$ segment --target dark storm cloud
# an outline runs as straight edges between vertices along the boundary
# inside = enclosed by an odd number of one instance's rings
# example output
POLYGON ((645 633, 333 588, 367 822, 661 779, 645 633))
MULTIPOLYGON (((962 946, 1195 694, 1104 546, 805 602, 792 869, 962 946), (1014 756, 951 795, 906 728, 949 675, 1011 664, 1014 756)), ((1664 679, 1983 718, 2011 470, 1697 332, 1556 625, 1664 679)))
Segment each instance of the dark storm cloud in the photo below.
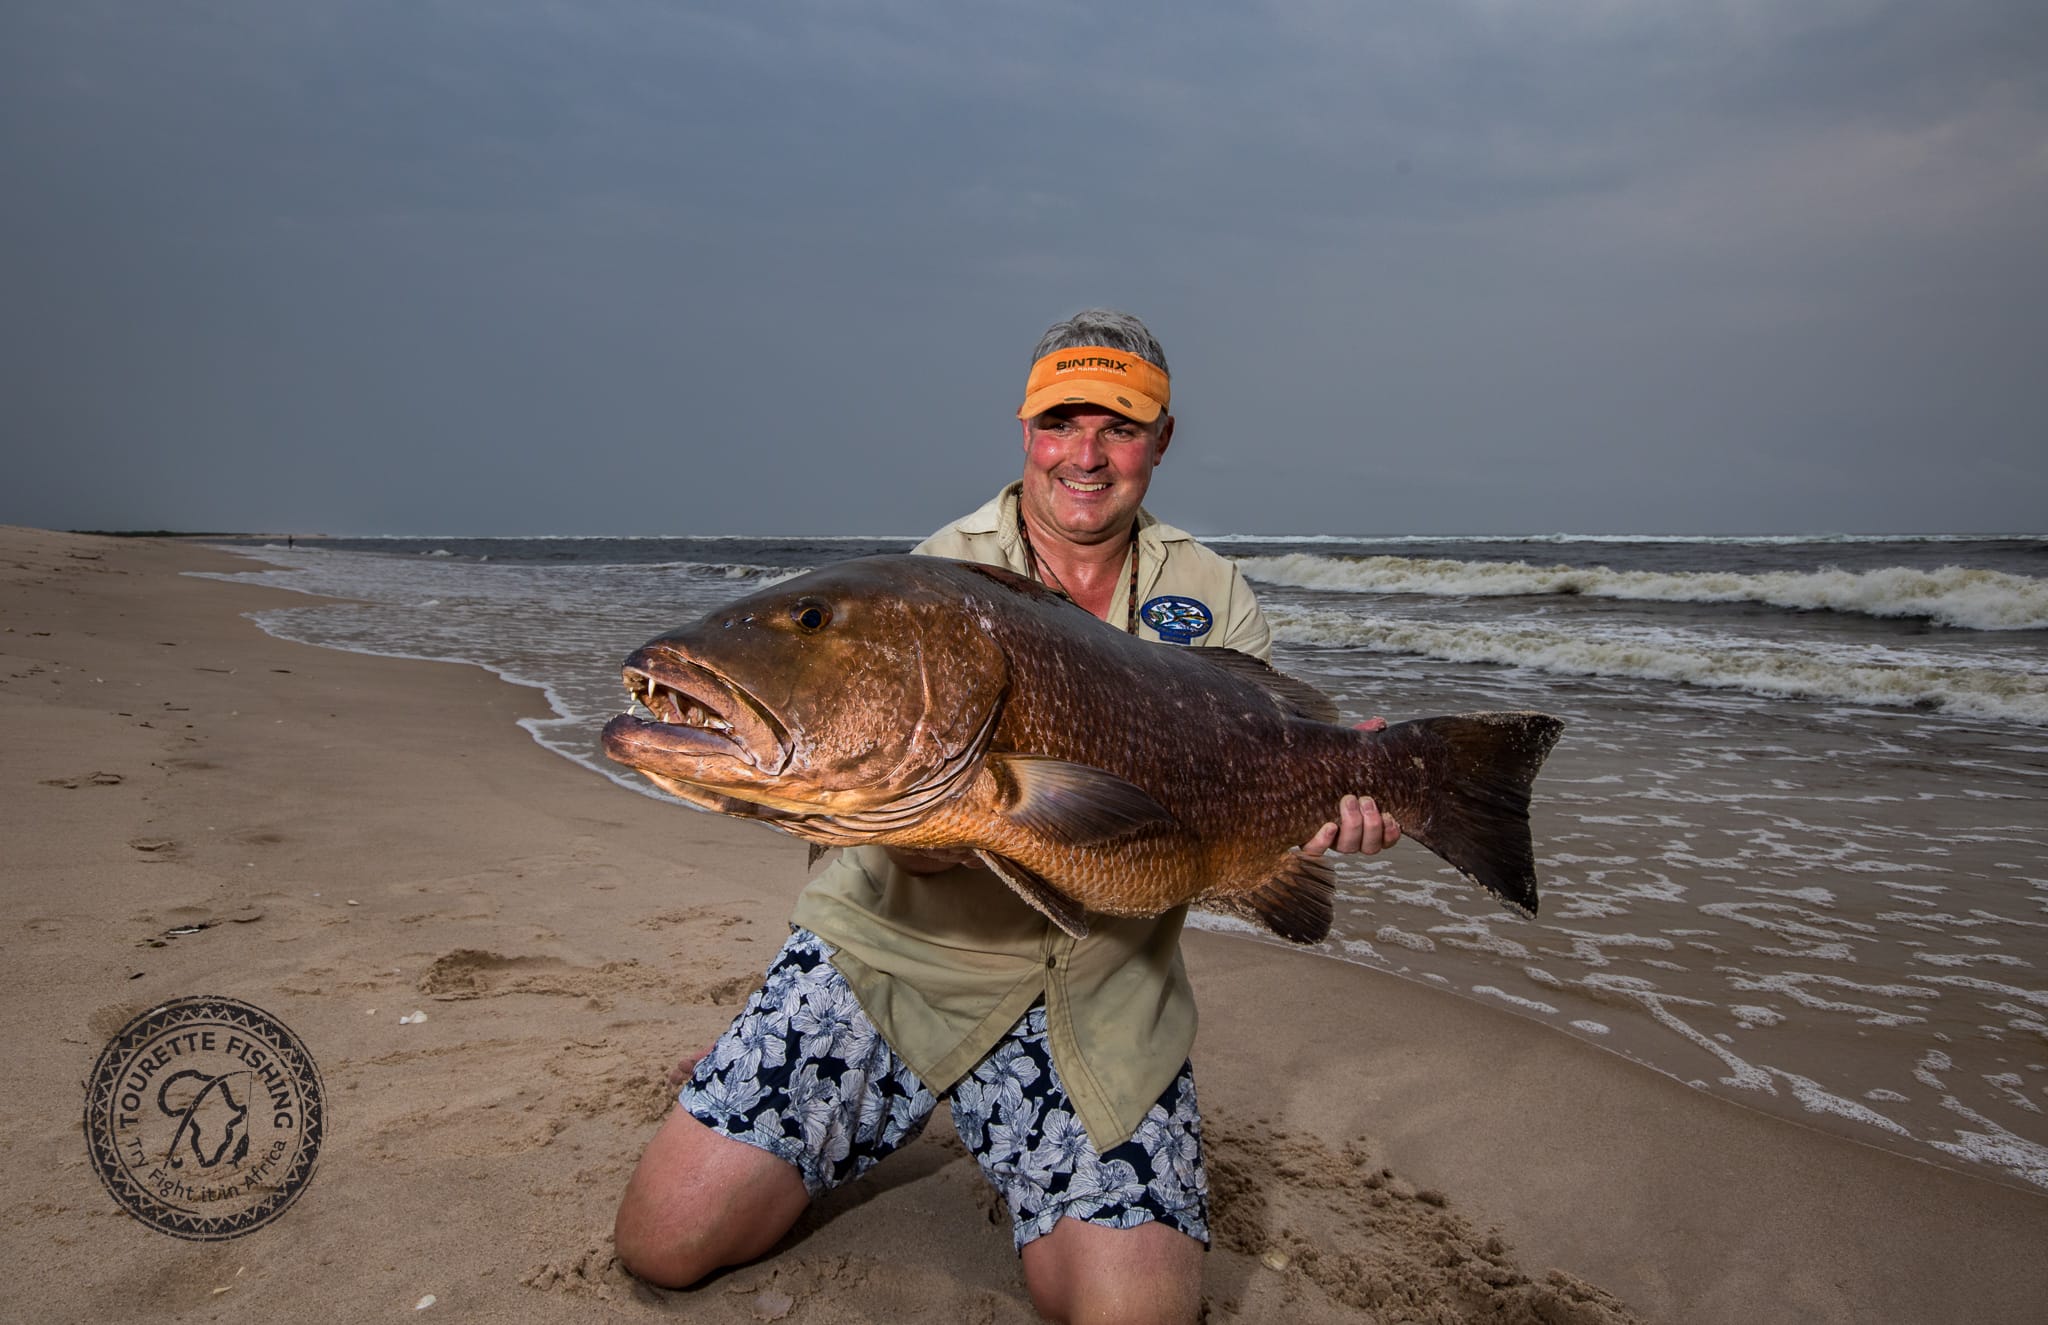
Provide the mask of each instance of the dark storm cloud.
POLYGON ((1154 323, 1174 360, 1181 429, 1154 504, 1203 529, 1366 531, 2038 528, 2048 497, 2035 352, 2048 329, 2047 27, 2028 4, 1815 3, 1796 6, 1601 3, 1166 7, 803 5, 681 11, 670 5, 49 6, 0 16, 0 177, 21 183, 0 213, 5 428, 19 460, 0 518, 55 524, 506 532, 923 531, 981 498, 1016 467, 1013 408, 1029 346, 1045 322, 1088 301, 1130 306, 1154 323))

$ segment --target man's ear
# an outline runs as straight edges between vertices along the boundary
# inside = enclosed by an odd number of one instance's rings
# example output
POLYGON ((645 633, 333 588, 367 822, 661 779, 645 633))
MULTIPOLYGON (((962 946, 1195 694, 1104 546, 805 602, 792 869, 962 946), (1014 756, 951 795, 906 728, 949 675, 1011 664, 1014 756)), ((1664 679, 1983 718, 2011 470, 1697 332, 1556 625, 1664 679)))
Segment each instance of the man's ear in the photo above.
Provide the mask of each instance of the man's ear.
POLYGON ((1169 414, 1165 418, 1160 430, 1153 454, 1153 463, 1157 465, 1163 457, 1171 441, 1174 429, 1175 420, 1173 416, 1169 414))

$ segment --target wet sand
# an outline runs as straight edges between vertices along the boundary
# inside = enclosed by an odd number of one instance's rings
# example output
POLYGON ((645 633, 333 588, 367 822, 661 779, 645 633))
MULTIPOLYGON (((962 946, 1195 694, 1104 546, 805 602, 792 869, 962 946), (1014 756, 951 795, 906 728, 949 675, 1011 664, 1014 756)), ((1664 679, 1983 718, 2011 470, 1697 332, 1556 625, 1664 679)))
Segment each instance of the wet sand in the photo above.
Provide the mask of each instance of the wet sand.
MULTIPOLYGON (((514 722, 545 711, 538 697, 469 667, 372 659, 267 638, 240 615, 291 596, 177 575, 244 563, 194 546, 0 529, 0 799, 6 894, 4 1023, 18 1089, 0 1127, 11 1190, 0 1245, 24 1319, 364 1319, 402 1313, 504 1321, 674 1316, 706 1321, 1027 1320, 1031 1314, 995 1204, 940 1113, 921 1142, 820 1206, 772 1256, 682 1295, 638 1286, 611 1259, 610 1212, 640 1147, 668 1106, 665 1067, 723 1027, 776 946, 805 869, 801 843, 632 795, 539 749, 514 722), (271 1225, 231 1242, 188 1242, 146 1229, 119 1209, 92 1172, 79 1126, 85 1080, 106 1040, 137 1012, 201 992, 246 1000, 290 1026, 320 1064, 330 1129, 306 1194, 271 1225)), ((1210 1147, 1218 1245, 1205 1266, 1210 1320, 2032 1320, 2048 1292, 2048 1198, 1904 1158, 1720 1101, 1529 1021, 1361 968, 1198 933, 1187 944, 1204 1018, 1196 1055, 1210 1147)))

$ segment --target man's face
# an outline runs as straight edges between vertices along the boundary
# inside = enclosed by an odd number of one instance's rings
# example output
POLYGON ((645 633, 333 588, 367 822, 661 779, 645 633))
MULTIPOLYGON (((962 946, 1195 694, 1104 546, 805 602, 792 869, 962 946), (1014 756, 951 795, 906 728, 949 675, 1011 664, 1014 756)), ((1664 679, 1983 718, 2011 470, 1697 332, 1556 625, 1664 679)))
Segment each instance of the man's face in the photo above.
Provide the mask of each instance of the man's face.
POLYGON ((1022 423, 1025 460, 1021 501, 1033 527, 1084 545, 1124 536, 1144 497, 1153 471, 1170 443, 1173 421, 1169 414, 1146 426, 1095 404, 1061 405, 1022 423))

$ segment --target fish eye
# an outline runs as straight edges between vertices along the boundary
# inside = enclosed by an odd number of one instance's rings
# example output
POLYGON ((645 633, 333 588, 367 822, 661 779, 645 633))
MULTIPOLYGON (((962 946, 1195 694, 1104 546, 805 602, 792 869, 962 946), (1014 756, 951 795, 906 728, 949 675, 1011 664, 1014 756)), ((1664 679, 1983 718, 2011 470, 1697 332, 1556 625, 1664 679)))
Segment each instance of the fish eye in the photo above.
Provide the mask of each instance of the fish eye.
POLYGON ((813 600, 805 600, 797 603, 791 610, 791 619, 799 628, 808 633, 818 631, 831 620, 831 612, 827 606, 813 600))

